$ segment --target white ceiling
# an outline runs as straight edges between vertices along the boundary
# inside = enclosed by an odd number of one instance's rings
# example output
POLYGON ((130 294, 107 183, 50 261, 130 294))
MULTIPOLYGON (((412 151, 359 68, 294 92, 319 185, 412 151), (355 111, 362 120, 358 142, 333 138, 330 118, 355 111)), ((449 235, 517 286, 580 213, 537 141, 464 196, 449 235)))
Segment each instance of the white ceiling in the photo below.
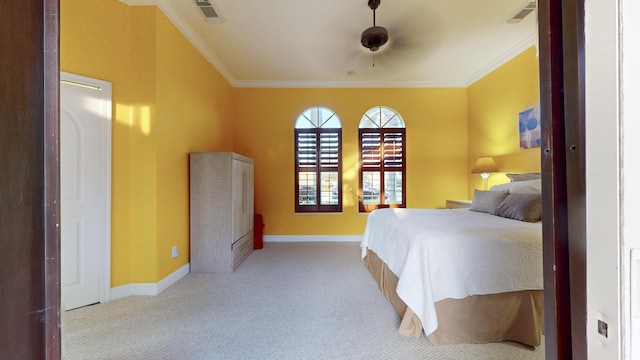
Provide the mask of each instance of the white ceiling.
POLYGON ((509 24, 504 22, 530 1, 522 0, 382 0, 376 14, 376 24, 388 28, 389 42, 374 54, 360 44, 360 33, 373 23, 373 13, 364 0, 209 0, 222 21, 208 22, 194 0, 119 0, 130 5, 156 5, 234 87, 466 87, 536 42, 536 12, 532 13, 519 23, 509 24))

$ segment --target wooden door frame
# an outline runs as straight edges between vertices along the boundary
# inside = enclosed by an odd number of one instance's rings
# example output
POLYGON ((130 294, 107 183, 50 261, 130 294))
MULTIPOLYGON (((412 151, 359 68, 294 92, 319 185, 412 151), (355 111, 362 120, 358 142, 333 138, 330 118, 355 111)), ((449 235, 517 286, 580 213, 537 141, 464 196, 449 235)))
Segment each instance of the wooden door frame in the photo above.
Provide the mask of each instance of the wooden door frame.
POLYGON ((587 359, 586 332, 586 220, 585 146, 584 121, 585 98, 584 87, 585 78, 584 65, 584 0, 538 0, 542 142, 541 165, 543 177, 543 227, 545 314, 545 343, 546 359, 587 359))
POLYGON ((3 355, 13 359, 59 359, 61 355, 60 322, 59 203, 59 8, 59 0, 25 0, 20 2, 4 2, 0 7, 0 41, 8 51, 3 52, 0 70, 0 167, 11 176, 5 176, 0 184, 0 240, 6 255, 0 265, 0 278, 3 294, 0 298, 2 313, 0 347, 3 355))
POLYGON ((45 150, 44 161, 45 175, 43 180, 45 187, 44 201, 45 213, 44 220, 45 224, 44 243, 45 307, 47 313, 45 327, 44 345, 46 350, 45 355, 46 360, 56 360, 61 358, 61 320, 60 316, 61 304, 60 279, 60 169, 59 159, 60 149, 59 143, 60 133, 59 123, 60 103, 59 91, 60 81, 59 40, 59 0, 41 0, 44 11, 43 21, 44 25, 44 125, 45 132, 44 145, 45 150))

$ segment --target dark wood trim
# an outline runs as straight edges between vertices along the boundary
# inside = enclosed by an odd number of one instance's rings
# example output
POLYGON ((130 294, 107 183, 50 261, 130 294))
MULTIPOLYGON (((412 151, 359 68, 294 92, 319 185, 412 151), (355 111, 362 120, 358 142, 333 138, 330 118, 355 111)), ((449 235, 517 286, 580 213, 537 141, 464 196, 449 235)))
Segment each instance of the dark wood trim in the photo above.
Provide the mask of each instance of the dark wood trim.
POLYGON ((2 287, 0 298, 1 319, 0 324, 0 357, 8 359, 61 359, 59 308, 59 252, 58 217, 59 212, 58 147, 58 99, 59 59, 58 0, 25 0, 18 2, 5 1, 0 3, 0 42, 7 51, 2 53, 0 65, 0 167, 6 175, 0 183, 0 242, 4 256, 0 266, 0 283, 2 287))
POLYGON ((563 36, 565 119, 564 123, 566 164, 567 204, 567 222, 569 254, 570 293, 572 348, 572 359, 587 359, 586 326, 587 305, 586 284, 586 189, 585 156, 585 100, 584 43, 584 0, 563 0, 562 5, 563 22, 562 27, 563 36))
POLYGON ((359 172, 359 185, 358 194, 359 212, 364 213, 370 212, 377 209, 384 208, 406 208, 406 183, 407 179, 406 172, 406 157, 407 141, 406 128, 359 128, 358 136, 359 172), (401 133, 402 137, 402 163, 401 167, 386 167, 384 160, 384 133, 401 133), (372 133, 379 134, 382 148, 380 152, 380 165, 375 167, 370 166, 365 169, 363 165, 363 133, 372 133), (402 171, 402 200, 401 204, 386 204, 384 191, 385 187, 385 172, 393 172, 396 171, 402 171), (380 203, 376 204, 365 204, 363 200, 364 199, 363 182, 363 172, 380 172, 380 203))
POLYGON ((44 238, 45 306, 45 335, 46 359, 54 360, 61 358, 61 323, 60 319, 61 303, 60 272, 60 168, 59 160, 60 148, 60 124, 59 120, 60 106, 59 23, 59 0, 44 0, 44 130, 44 191, 45 221, 44 238))
POLYGON ((584 163, 584 59, 583 0, 539 0, 538 5, 542 136, 541 164, 543 176, 543 220, 545 311, 545 343, 546 359, 586 359, 586 257, 584 163))
POLYGON ((540 0, 538 4, 540 92, 542 140, 541 167, 543 179, 543 230, 545 337, 545 356, 547 360, 562 359, 571 359, 571 331, 569 298, 565 295, 569 288, 568 254, 566 220, 566 197, 566 183, 564 145, 564 117, 562 35, 561 1, 557 0, 540 0))
POLYGON ((294 131, 294 194, 294 211, 297 213, 335 213, 342 212, 342 128, 295 128, 294 131), (314 168, 310 167, 300 167, 298 134, 314 134, 316 137, 316 165, 314 168), (321 149, 321 133, 337 134, 338 138, 338 162, 337 167, 323 167, 321 159, 322 154, 321 149), (300 195, 299 173, 313 170, 316 174, 316 188, 315 192, 316 204, 308 204, 302 205, 299 203, 300 195), (322 176, 323 172, 337 172, 338 176, 338 192, 337 196, 338 204, 321 204, 322 176))

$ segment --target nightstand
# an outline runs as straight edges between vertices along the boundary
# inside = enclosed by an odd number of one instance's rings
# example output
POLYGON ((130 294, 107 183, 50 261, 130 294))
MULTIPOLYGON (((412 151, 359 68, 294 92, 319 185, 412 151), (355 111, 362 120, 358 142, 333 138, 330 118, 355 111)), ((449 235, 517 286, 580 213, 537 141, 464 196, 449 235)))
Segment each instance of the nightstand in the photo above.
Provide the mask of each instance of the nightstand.
POLYGON ((446 206, 444 206, 448 209, 465 208, 469 208, 471 205, 472 200, 446 200, 446 206))

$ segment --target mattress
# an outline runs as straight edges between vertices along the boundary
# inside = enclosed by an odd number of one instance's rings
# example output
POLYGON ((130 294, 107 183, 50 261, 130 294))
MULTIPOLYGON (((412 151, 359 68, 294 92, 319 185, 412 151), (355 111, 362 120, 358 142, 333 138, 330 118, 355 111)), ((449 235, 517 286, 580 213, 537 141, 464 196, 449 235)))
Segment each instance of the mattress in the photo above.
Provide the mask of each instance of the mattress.
POLYGON ((456 300, 468 299, 472 296, 542 290, 542 223, 528 223, 464 209, 435 210, 425 209, 379 209, 369 214, 361 246, 363 259, 372 251, 398 279, 394 291, 402 301, 415 315, 427 335, 434 333, 439 326, 439 318, 437 314, 437 303, 447 299, 456 300))

